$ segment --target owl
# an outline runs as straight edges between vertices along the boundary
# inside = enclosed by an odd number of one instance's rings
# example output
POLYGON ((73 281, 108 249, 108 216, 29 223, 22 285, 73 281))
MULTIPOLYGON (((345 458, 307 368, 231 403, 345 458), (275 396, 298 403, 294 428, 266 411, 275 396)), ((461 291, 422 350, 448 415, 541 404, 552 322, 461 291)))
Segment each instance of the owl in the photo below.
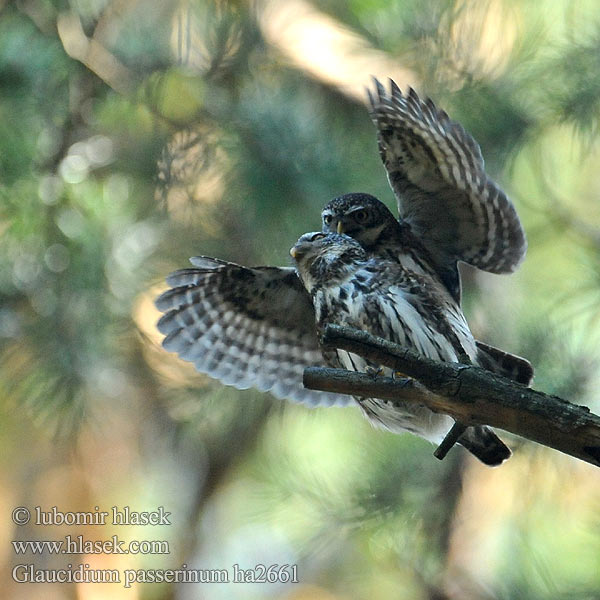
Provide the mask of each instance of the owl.
MULTIPOLYGON (((417 349, 423 356, 440 360, 456 360, 460 346, 475 364, 528 385, 534 373, 528 361, 473 339, 460 308, 460 282, 457 265, 460 260, 495 273, 514 271, 524 256, 527 242, 512 203, 486 175, 478 145, 464 130, 428 100, 422 102, 412 90, 405 97, 393 83, 389 95, 377 81, 375 94, 370 94, 372 115, 378 130, 379 150, 398 201, 400 219, 396 219, 380 201, 367 194, 348 194, 332 200, 322 211, 323 236, 314 239, 315 264, 331 263, 330 276, 345 261, 332 261, 333 255, 348 252, 353 280, 351 297, 342 299, 351 315, 360 307, 380 306, 384 312, 367 323, 353 318, 347 323, 417 349), (369 268, 386 274, 387 292, 382 292, 369 268)), ((163 347, 194 363, 197 370, 238 389, 253 388, 311 406, 345 406, 356 403, 350 396, 304 389, 301 381, 305 367, 335 365, 362 369, 363 361, 321 348, 319 340, 323 308, 337 294, 349 294, 348 289, 329 285, 324 274, 316 284, 300 274, 306 261, 300 249, 307 239, 300 238, 296 267, 248 267, 204 256, 191 258, 192 268, 178 270, 166 279, 170 287, 155 303, 163 314, 157 328, 164 334, 163 347), (325 300, 314 293, 319 287, 332 291, 325 300)), ((372 421, 394 430, 411 430, 436 442, 452 421, 423 411, 423 418, 390 414, 390 405, 369 398, 359 404, 372 421)), ((459 441, 484 462, 496 465, 511 454, 490 429, 470 427, 459 441)))
MULTIPOLYGON (((439 361, 459 362, 461 355, 467 355, 474 364, 478 365, 478 349, 461 309, 438 278, 408 269, 396 260, 370 256, 358 242, 346 235, 319 232, 302 235, 291 251, 297 266, 299 276, 313 303, 318 333, 328 324, 347 326, 365 331, 410 349, 424 357, 439 361)), ((439 444, 454 423, 450 417, 434 413, 426 407, 371 398, 355 398, 364 414, 372 423, 397 433, 408 431, 439 444)), ((469 427, 459 439, 460 443, 487 465, 499 465, 510 456, 511 452, 488 426, 469 427)), ((377 367, 358 355, 338 349, 328 359, 329 365, 363 373, 369 367, 377 367)), ((386 375, 393 375, 390 369, 386 369, 386 375)))
MULTIPOLYGON (((485 271, 501 274, 513 272, 525 257, 527 246, 525 234, 513 204, 497 185, 485 173, 483 158, 478 144, 459 124, 453 121, 429 99, 422 101, 412 88, 405 96, 392 80, 389 93, 378 80, 374 79, 374 91, 367 90, 371 116, 377 130, 379 152, 397 201, 399 220, 378 199, 366 193, 351 193, 335 198, 326 205, 322 212, 322 231, 344 233, 359 241, 368 254, 398 261, 404 266, 418 273, 439 278, 456 302, 460 304, 461 290, 458 262, 465 262, 485 271)), ((533 378, 533 368, 527 360, 477 340, 480 365, 528 386, 533 378)))

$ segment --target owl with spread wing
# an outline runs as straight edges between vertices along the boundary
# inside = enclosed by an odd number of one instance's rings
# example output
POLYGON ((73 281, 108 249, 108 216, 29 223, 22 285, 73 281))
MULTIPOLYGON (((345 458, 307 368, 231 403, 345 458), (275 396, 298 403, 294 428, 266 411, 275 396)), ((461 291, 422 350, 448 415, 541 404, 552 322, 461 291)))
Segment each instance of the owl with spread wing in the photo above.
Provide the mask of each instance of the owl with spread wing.
MULTIPOLYGON (((370 94, 372 115, 377 127, 380 151, 391 185, 398 198, 399 220, 377 199, 367 194, 347 194, 330 202, 322 211, 323 232, 343 232, 355 240, 368 261, 383 263, 399 285, 408 272, 413 279, 412 288, 424 308, 403 318, 418 319, 418 326, 427 331, 427 312, 447 313, 445 319, 468 329, 460 308, 460 281, 456 264, 461 260, 495 273, 510 272, 518 266, 526 250, 525 238, 513 205, 485 173, 477 142, 428 100, 423 103, 412 90, 405 97, 393 83, 389 95, 377 81, 375 95, 370 94)), ((163 347, 194 363, 197 370, 239 389, 253 388, 312 406, 344 406, 355 402, 348 396, 305 389, 302 384, 303 370, 309 366, 339 365, 339 355, 320 348, 314 302, 294 267, 246 267, 207 257, 191 258, 193 268, 179 270, 166 278, 170 288, 157 299, 156 306, 164 313, 157 326, 165 336, 163 347)), ((478 365, 528 385, 533 373, 529 361, 477 341, 468 333, 467 353, 478 365)), ((487 428, 471 428, 462 442, 470 436, 496 440, 487 428)), ((431 353, 428 345, 422 348, 422 356, 453 361, 456 355, 431 353)), ((369 292, 368 286, 357 286, 348 302, 363 302, 359 294, 369 292)), ((427 429, 412 425, 405 427, 433 440, 427 429)), ((392 313, 390 307, 379 316, 381 328, 392 313)), ((400 314, 411 303, 392 304, 400 314)), ((497 457, 496 463, 479 452, 479 458, 491 465, 502 461, 497 457)), ((388 322, 386 331, 391 335, 392 325, 388 322)), ((445 329, 451 338, 457 331, 445 329)), ((418 339, 407 337, 404 344, 418 339)), ((366 327, 375 334, 378 328, 366 327)))
MULTIPOLYGON (((313 303, 318 332, 329 324, 347 326, 365 331, 410 349, 424 357, 443 362, 458 362, 465 354, 474 364, 478 364, 478 349, 461 309, 437 278, 408 269, 396 260, 370 257, 358 241, 347 236, 333 233, 308 233, 301 237, 291 251, 297 266, 298 274, 313 303)), ((354 398, 367 418, 374 424, 394 432, 408 431, 439 444, 454 423, 447 415, 437 414, 425 407, 409 403, 396 403, 376 398, 354 398)), ((458 441, 485 464, 498 466, 512 453, 488 426, 468 427, 458 441)), ((360 372, 379 367, 362 357, 338 348, 327 361, 333 366, 360 372)), ((394 377, 393 370, 386 368, 383 373, 394 377)))

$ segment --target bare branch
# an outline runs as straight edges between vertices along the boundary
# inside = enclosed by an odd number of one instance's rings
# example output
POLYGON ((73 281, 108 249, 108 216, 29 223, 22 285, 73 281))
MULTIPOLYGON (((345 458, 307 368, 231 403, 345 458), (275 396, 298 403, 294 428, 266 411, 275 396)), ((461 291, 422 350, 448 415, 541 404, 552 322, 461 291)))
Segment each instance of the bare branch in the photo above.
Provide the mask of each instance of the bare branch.
POLYGON ((600 417, 590 412, 587 407, 576 405, 555 396, 547 395, 475 366, 453 363, 443 363, 420 357, 412 351, 362 331, 331 325, 325 329, 322 340, 325 346, 347 350, 413 378, 408 381, 351 372, 339 369, 311 368, 304 370, 304 384, 307 388, 355 395, 365 397, 377 397, 398 402, 415 402, 428 407, 434 412, 448 414, 458 422, 467 425, 485 424, 502 429, 560 451, 600 467, 600 417))
POLYGON ((66 53, 72 58, 82 63, 109 86, 122 95, 129 95, 133 90, 133 83, 135 79, 133 73, 102 45, 96 39, 87 37, 77 14, 63 13, 58 16, 57 23, 57 31, 66 53))
POLYGON ((460 437, 466 430, 467 426, 457 421, 456 421, 438 447, 434 452, 434 456, 440 460, 443 460, 449 451, 458 441, 460 437))

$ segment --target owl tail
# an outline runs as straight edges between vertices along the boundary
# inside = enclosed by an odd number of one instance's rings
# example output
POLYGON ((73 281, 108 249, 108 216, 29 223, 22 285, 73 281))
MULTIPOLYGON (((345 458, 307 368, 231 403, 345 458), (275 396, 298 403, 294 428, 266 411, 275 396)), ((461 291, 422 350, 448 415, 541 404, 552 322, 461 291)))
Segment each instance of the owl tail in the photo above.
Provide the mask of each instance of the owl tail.
POLYGON ((492 466, 496 466, 501 464, 511 456, 511 451, 495 433, 492 429, 486 426, 469 427, 459 439, 459 443, 486 465, 492 466))
POLYGON ((531 363, 525 359, 476 340, 477 350, 477 363, 482 367, 492 372, 499 374, 512 380, 527 386, 531 384, 534 372, 531 363))

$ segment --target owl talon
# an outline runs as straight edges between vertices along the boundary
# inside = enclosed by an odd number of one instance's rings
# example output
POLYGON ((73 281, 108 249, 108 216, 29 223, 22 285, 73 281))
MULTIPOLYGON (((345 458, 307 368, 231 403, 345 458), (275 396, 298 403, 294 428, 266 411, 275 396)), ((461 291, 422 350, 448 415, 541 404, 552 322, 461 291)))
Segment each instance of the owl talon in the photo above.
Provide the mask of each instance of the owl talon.
POLYGON ((415 380, 398 371, 393 371, 391 376, 393 380, 397 383, 405 387, 410 386, 414 384, 415 380))
POLYGON ((367 366, 365 369, 365 373, 371 377, 372 379, 376 379, 378 377, 383 375, 384 371, 383 367, 379 366, 377 367, 367 366))

